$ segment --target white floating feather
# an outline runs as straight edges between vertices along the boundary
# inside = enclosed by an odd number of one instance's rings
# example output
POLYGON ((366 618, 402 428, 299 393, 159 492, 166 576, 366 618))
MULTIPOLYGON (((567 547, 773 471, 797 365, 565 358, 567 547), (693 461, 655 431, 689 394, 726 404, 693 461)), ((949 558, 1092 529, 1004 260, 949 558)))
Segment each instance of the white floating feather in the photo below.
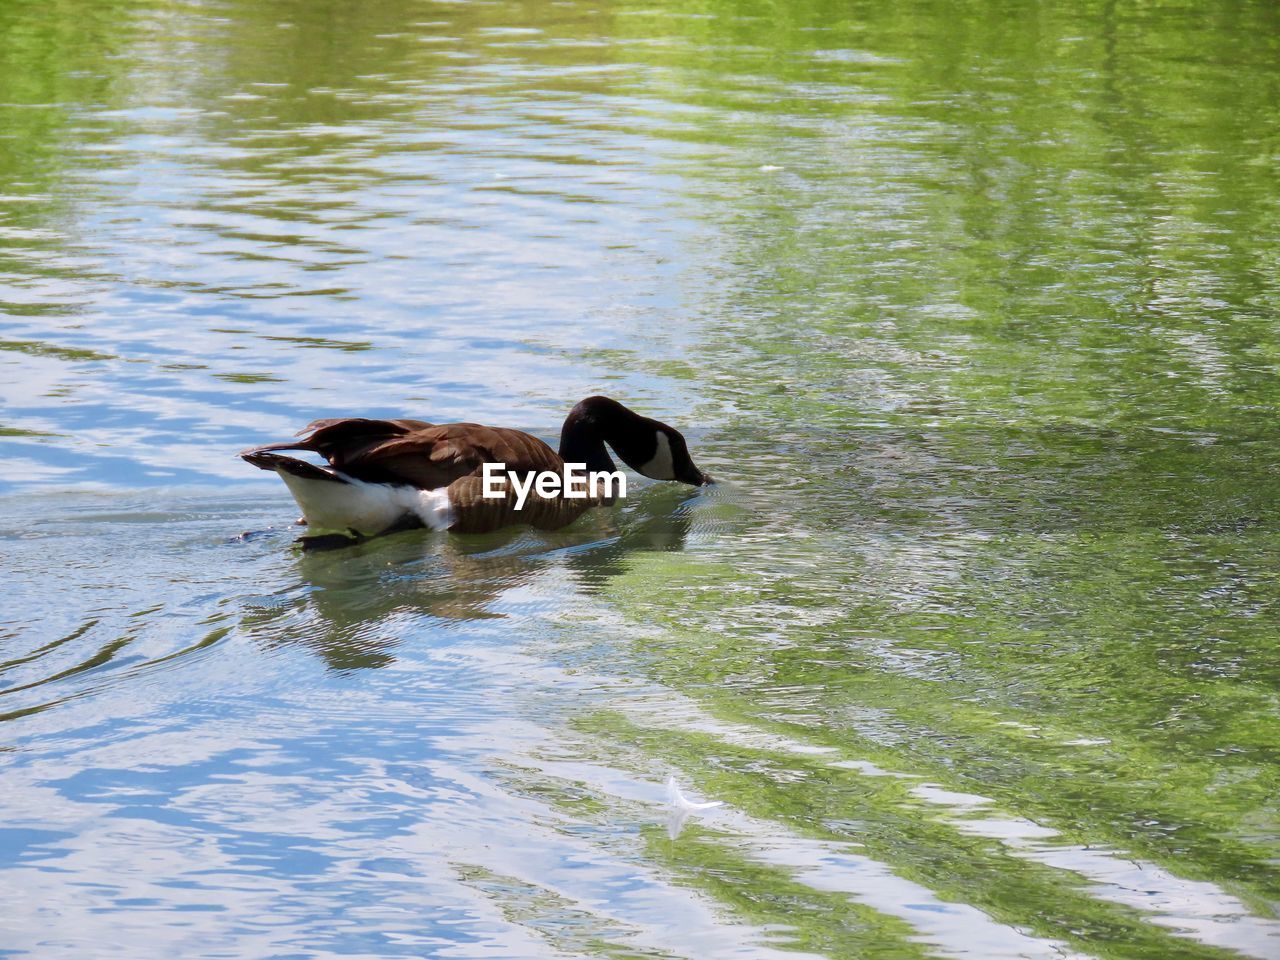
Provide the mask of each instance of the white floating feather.
POLYGON ((667 797, 669 804, 674 808, 682 812, 689 812, 716 808, 724 805, 723 801, 694 802, 688 799, 681 791, 674 776, 670 776, 666 782, 667 797))

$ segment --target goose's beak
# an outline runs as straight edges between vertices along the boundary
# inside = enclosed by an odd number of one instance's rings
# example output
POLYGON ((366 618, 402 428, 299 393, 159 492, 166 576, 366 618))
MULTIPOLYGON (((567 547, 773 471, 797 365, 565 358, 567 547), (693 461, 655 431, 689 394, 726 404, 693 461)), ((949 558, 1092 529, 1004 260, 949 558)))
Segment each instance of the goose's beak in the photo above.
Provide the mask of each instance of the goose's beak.
POLYGON ((698 486, 709 485, 714 483, 713 478, 708 474, 704 473, 690 463, 689 469, 681 474, 676 479, 687 484, 698 486))

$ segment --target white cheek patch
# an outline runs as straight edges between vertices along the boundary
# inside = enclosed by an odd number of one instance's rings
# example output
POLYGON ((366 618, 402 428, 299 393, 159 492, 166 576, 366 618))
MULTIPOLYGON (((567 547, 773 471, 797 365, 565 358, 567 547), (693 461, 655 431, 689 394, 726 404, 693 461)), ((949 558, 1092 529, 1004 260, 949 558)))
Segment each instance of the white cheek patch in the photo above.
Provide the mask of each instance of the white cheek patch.
POLYGON ((675 475, 672 454, 668 437, 663 431, 656 431, 657 447, 652 459, 639 468, 639 472, 652 479, 667 480, 675 479, 675 475))

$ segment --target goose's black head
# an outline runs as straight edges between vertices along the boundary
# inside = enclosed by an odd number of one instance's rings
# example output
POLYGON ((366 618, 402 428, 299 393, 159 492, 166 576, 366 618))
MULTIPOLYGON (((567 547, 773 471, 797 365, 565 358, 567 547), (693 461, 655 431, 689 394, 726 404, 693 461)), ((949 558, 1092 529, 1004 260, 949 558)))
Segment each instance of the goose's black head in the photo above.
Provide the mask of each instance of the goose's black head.
POLYGON ((646 477, 661 480, 675 480, 697 486, 713 482, 692 462, 683 434, 667 424, 640 415, 614 400, 601 396, 592 396, 578 403, 567 417, 562 430, 560 452, 566 462, 586 462, 589 470, 613 468, 603 448, 605 441, 627 465, 646 477), (600 466, 601 453, 609 466, 600 466))

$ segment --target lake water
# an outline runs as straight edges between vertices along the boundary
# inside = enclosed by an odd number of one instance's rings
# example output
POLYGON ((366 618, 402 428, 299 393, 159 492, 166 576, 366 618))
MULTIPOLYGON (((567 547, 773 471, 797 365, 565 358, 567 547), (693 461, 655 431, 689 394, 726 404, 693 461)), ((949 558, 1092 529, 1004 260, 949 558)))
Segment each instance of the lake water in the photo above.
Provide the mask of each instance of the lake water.
POLYGON ((118 0, 9 0, 0 7, 0 564, 0 956, 113 957, 1280 958, 1280 8, 1270 0, 1122 3, 571 0, 118 0), (301 555, 284 485, 234 457, 320 417, 354 413, 510 424, 552 439, 573 402, 599 391, 681 427, 716 488, 635 481, 629 500, 554 534, 402 535, 347 551, 301 555), (692 797, 725 805, 676 821, 665 797, 669 775, 692 797))

